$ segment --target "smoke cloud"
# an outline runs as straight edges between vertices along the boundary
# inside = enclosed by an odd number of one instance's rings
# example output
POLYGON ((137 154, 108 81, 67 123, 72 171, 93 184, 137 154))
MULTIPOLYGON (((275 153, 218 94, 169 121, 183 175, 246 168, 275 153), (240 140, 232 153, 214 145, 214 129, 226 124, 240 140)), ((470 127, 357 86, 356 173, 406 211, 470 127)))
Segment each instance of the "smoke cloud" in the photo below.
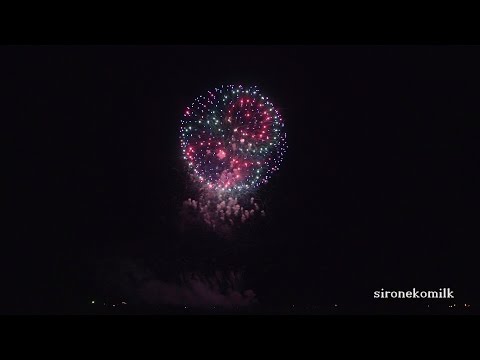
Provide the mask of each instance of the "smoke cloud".
POLYGON ((151 280, 145 283, 140 290, 141 295, 145 301, 151 304, 159 304, 195 307, 201 308, 206 307, 217 306, 226 308, 241 307, 251 305, 257 301, 255 293, 251 290, 241 291, 240 287, 241 279, 241 275, 232 271, 226 275, 218 272, 214 276, 208 277, 193 273, 184 276, 179 282, 166 282, 158 280, 151 280))

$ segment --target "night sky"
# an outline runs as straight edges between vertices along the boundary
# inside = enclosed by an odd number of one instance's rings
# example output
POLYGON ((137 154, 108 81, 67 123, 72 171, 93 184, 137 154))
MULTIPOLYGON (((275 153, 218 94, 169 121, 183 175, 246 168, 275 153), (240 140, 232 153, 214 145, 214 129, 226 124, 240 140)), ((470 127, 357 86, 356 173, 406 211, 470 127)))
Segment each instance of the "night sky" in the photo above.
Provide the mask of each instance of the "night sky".
MULTIPOLYGON (((123 311, 167 312, 148 291, 139 295, 138 284, 146 278, 172 283, 185 273, 205 274, 242 272, 242 289, 255 292, 256 303, 244 308, 261 313, 290 313, 294 305, 306 312, 333 313, 333 303, 348 312, 374 314, 387 308, 391 313, 417 311, 426 301, 383 303, 373 299, 373 290, 395 290, 452 288, 456 294, 455 302, 480 308, 478 215, 479 197, 478 122, 480 118, 480 46, 305 46, 32 46, 0 48, 2 109, 1 117, 7 128, 4 141, 13 147, 7 154, 8 175, 14 176, 7 190, 9 236, 2 238, 2 313, 94 313, 104 311, 103 304, 128 302, 123 311), (269 214, 264 221, 240 230, 228 240, 198 227, 181 225, 180 206, 191 194, 180 152, 179 128, 184 109, 197 96, 221 84, 258 85, 280 110, 286 123, 288 149, 279 172, 259 193, 269 214)), ((446 308, 448 302, 430 301, 446 308)))

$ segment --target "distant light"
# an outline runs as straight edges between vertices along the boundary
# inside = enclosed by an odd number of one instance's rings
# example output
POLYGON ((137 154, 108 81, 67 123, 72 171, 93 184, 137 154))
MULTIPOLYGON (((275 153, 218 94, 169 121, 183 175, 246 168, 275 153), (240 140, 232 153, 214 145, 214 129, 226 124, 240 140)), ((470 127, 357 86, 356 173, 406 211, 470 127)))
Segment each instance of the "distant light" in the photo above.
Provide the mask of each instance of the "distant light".
POLYGON ((93 300, 90 302, 93 304, 96 302, 93 300))

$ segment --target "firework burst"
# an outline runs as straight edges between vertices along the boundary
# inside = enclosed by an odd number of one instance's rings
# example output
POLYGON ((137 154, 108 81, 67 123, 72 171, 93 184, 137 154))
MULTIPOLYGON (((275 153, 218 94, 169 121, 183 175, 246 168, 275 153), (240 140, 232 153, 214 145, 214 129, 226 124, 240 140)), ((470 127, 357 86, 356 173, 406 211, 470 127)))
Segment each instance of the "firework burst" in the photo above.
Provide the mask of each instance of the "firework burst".
POLYGON ((254 190, 261 184, 267 183, 273 173, 278 170, 286 147, 286 134, 283 130, 284 124, 281 114, 266 97, 261 94, 257 87, 246 87, 229 85, 214 89, 203 96, 197 97, 191 106, 186 107, 182 121, 180 139, 182 151, 182 155, 188 166, 189 172, 200 186, 214 191, 238 194, 254 190))
POLYGON ((180 132, 180 141, 183 158, 187 165, 189 173, 200 189, 199 200, 188 199, 183 205, 198 213, 204 222, 215 229, 222 225, 229 227, 249 221, 258 214, 266 214, 250 196, 260 185, 268 182, 274 172, 278 171, 286 149, 286 136, 282 116, 269 99, 261 93, 256 86, 248 87, 229 85, 219 87, 197 98, 184 112, 180 132), (242 202, 251 206, 241 206, 242 202))

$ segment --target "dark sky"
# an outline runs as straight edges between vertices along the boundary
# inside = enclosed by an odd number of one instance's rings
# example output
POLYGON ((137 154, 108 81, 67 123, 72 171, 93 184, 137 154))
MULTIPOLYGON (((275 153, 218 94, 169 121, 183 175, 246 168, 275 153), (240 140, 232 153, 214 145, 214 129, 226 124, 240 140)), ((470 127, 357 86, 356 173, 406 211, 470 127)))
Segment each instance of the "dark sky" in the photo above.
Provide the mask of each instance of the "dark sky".
POLYGON ((373 290, 451 287, 460 300, 480 304, 478 252, 478 122, 480 118, 480 47, 440 46, 28 46, 0 48, 2 111, 5 141, 13 145, 6 162, 14 181, 7 190, 9 235, 2 239, 4 312, 75 312, 92 297, 123 297, 120 272, 124 263, 136 263, 161 278, 173 277, 181 270, 244 268, 246 286, 254 290, 263 309, 287 307, 291 304, 316 305, 338 303, 374 313, 373 290), (261 192, 270 213, 265 223, 245 230, 229 243, 201 231, 182 233, 178 230, 178 207, 187 195, 178 137, 180 115, 196 96, 220 84, 258 85, 282 111, 286 124, 289 148, 282 168, 261 192))

